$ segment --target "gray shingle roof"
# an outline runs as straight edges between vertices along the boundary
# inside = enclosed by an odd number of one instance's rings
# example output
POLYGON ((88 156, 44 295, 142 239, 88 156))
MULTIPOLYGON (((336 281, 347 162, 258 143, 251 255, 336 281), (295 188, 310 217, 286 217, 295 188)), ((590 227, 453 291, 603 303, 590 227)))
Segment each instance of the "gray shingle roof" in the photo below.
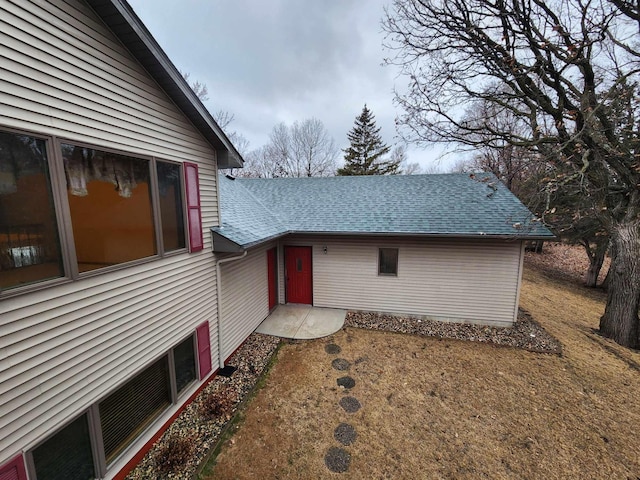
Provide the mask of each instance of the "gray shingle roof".
POLYGON ((222 227, 212 230, 244 248, 273 237, 295 232, 306 233, 456 236, 524 238, 553 238, 553 234, 539 222, 511 192, 491 174, 480 173, 475 175, 455 174, 397 176, 372 176, 266 179, 234 179, 220 176, 222 227))

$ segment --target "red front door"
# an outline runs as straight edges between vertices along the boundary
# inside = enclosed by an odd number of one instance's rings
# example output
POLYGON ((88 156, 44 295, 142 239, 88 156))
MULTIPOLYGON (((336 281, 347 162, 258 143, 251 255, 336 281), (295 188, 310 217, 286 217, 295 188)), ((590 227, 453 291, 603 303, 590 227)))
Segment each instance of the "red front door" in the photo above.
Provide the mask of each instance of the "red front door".
POLYGON ((311 247, 285 247, 286 283, 286 297, 287 303, 312 304, 312 278, 311 247))
POLYGON ((276 247, 267 251, 268 271, 268 294, 269 310, 273 309, 277 302, 277 284, 276 251, 276 247))

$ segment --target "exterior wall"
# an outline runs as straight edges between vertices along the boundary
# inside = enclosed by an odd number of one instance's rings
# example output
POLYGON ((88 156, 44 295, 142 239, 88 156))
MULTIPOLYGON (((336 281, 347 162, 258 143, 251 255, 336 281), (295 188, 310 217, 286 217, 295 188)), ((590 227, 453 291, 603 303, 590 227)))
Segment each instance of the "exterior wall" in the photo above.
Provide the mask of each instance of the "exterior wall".
POLYGON ((270 244, 251 251, 245 258, 220 265, 221 275, 221 324, 223 348, 222 353, 225 359, 235 351, 240 345, 259 325, 269 315, 268 298, 267 250, 276 244, 270 244))
MULTIPOLYGON (((280 243, 280 253, 286 245, 312 245, 313 301, 314 306, 420 315, 435 319, 509 326, 514 320, 517 309, 519 284, 521 277, 521 242, 438 239, 368 238, 318 237, 295 236, 282 239, 280 243), (378 251, 380 247, 399 248, 398 276, 378 276, 378 251)), ((281 262, 279 266, 280 285, 284 285, 284 270, 281 262)), ((280 289, 280 302, 285 303, 284 287, 280 289)))
MULTIPOLYGON (((218 225, 215 151, 89 8, 78 0, 52 0, 45 2, 0 2, 0 128, 11 127, 136 154, 152 155, 159 159, 196 162, 199 166, 205 250, 194 254, 184 252, 103 274, 0 300, 0 464, 20 451, 26 451, 160 356, 206 320, 210 321, 213 369, 217 369, 217 310, 215 258, 211 251, 210 227, 218 225)), ((152 435, 150 431, 131 447, 129 456, 152 435)), ((125 457, 108 471, 111 476, 127 461, 125 457)), ((164 421, 179 407, 175 404, 157 423, 164 421)), ((181 399, 185 399, 199 387, 194 384, 181 399)))

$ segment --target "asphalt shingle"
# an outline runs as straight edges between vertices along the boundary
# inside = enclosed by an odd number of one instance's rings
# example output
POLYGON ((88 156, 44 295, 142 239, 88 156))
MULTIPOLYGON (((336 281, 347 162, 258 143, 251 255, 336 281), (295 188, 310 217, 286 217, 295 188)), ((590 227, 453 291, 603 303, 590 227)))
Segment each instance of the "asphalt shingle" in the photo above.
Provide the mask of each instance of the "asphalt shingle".
POLYGON ((552 238, 553 234, 539 222, 509 190, 491 174, 444 174, 432 175, 257 179, 230 179, 221 175, 220 184, 222 227, 213 230, 245 248, 270 238, 288 233, 379 234, 532 238, 552 238))

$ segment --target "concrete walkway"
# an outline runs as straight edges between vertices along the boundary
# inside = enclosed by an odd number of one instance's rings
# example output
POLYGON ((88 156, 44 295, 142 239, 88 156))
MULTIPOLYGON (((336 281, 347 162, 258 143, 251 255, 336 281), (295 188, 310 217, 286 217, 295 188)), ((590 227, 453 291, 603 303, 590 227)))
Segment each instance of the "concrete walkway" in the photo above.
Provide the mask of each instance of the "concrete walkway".
POLYGON ((289 304, 285 305, 278 305, 274 311, 259 325, 255 332, 286 338, 299 339, 313 339, 331 335, 342 328, 346 314, 346 310, 313 307, 309 305, 289 304))

